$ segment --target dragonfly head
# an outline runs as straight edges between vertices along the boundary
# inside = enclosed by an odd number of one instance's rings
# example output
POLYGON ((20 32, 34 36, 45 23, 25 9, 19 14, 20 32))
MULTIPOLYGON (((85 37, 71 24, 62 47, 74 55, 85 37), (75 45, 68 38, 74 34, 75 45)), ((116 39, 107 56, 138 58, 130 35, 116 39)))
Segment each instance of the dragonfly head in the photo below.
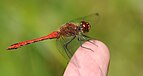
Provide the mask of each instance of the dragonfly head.
POLYGON ((90 24, 88 22, 82 21, 81 20, 80 28, 83 33, 89 32, 90 28, 90 24))

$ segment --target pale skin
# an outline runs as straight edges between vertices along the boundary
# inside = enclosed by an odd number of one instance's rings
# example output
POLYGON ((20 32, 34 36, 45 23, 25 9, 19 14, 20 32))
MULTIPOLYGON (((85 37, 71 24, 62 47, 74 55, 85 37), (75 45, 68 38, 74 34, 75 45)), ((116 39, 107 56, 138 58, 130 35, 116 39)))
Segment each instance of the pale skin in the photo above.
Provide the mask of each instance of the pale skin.
POLYGON ((109 49, 108 48, 103 42, 96 40, 90 40, 94 43, 86 42, 82 45, 85 47, 91 48, 93 51, 80 47, 78 48, 76 52, 73 56, 68 65, 64 73, 64 76, 107 76, 109 63, 110 59, 109 49))

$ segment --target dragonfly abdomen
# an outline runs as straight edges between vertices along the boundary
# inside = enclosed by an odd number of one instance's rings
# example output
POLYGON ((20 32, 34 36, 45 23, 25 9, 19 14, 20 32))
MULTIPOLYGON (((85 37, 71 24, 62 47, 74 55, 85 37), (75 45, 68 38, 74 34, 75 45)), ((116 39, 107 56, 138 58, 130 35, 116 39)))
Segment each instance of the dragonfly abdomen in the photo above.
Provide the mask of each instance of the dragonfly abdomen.
POLYGON ((58 31, 55 31, 50 34, 49 35, 38 38, 34 39, 21 42, 13 44, 12 45, 8 47, 8 50, 16 49, 21 47, 22 46, 26 45, 37 42, 49 39, 59 38, 59 36, 60 36, 58 31))

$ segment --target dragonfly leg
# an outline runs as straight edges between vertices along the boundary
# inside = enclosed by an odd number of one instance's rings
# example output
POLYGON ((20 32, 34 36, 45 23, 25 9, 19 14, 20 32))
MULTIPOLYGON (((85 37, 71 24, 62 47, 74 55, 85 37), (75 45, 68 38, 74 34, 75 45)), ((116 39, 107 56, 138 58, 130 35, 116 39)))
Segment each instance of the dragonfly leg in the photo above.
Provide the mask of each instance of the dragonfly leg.
POLYGON ((91 39, 95 39, 93 38, 92 38, 83 34, 82 35, 83 40, 84 38, 83 42, 85 40, 89 42, 90 43, 91 43, 98 47, 96 44, 90 41, 91 39), (90 39, 87 39, 88 38, 90 39))
POLYGON ((67 50, 69 50, 65 48, 65 45, 64 48, 65 52, 69 59, 70 57, 70 55, 69 55, 67 50))
POLYGON ((76 36, 73 37, 73 38, 65 43, 64 46, 65 51, 68 57, 71 58, 72 54, 70 50, 68 48, 69 43, 73 40, 74 40, 76 36))
POLYGON ((79 36, 78 38, 79 43, 80 41, 80 46, 83 48, 90 50, 93 52, 94 52, 92 49, 85 47, 82 45, 82 41, 86 41, 84 40, 82 40, 79 36))

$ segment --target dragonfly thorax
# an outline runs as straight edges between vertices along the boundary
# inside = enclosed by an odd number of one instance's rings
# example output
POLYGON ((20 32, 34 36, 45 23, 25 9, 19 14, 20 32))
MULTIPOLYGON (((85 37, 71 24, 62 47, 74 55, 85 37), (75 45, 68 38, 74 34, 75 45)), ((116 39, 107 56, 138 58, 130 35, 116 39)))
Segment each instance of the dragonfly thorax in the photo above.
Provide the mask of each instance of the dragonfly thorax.
POLYGON ((73 23, 69 22, 71 23, 67 23, 65 24, 61 27, 59 32, 61 36, 69 37, 72 36, 78 35, 80 30, 79 31, 79 26, 77 24, 73 23))
POLYGON ((83 33, 85 33, 89 32, 90 28, 90 24, 88 22, 82 21, 81 20, 80 29, 83 33))

